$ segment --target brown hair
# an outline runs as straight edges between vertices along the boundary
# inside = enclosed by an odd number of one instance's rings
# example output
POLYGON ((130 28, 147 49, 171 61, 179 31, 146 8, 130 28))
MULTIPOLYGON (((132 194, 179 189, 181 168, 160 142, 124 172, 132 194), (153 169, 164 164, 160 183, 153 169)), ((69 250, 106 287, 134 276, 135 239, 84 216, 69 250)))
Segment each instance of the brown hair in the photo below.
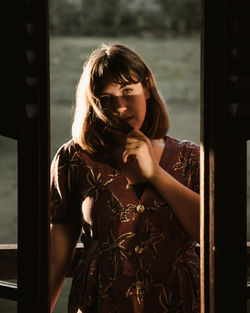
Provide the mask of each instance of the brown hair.
POLYGON ((112 115, 102 109, 100 97, 102 91, 105 86, 110 83, 117 83, 123 85, 141 82, 144 89, 148 85, 151 96, 147 101, 147 111, 145 119, 141 129, 145 135, 151 139, 158 139, 163 137, 167 133, 169 126, 169 117, 165 103, 163 99, 158 92, 153 74, 151 70, 138 54, 125 46, 116 44, 108 45, 103 44, 96 50, 92 53, 87 61, 84 65, 82 74, 77 88, 74 118, 72 128, 72 136, 75 142, 79 144, 86 152, 92 153, 112 147, 112 138, 108 130, 111 128, 118 129, 121 131, 128 132, 128 126, 114 119, 112 115))

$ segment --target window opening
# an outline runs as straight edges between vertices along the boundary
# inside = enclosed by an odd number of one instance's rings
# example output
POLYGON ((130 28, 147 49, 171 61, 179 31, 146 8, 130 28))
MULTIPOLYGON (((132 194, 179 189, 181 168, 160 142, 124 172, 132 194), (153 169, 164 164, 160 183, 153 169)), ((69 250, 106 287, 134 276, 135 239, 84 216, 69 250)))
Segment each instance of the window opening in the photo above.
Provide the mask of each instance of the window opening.
MULTIPOLYGON (((12 249, 16 248, 17 238, 17 141, 3 136, 0 136, 0 207, 0 244, 4 244, 6 249, 12 249)), ((11 300, 0 298, 0 312, 16 312, 17 308, 17 302, 11 300)), ((0 266, 0 272, 4 271, 5 273, 13 269, 13 259, 10 257, 8 262, 6 263, 4 267, 0 266)), ((16 283, 18 279, 5 279, 6 282, 11 283, 16 283)), ((4 280, 2 276, 0 280, 4 280)), ((14 267, 16 267, 15 263, 14 267)))
POLYGON ((0 226, 0 244, 15 244, 17 241, 17 141, 6 137, 0 136, 0 151, 1 149, 0 158, 0 209, 1 213, 0 226))
MULTIPOLYGON (((138 30, 133 32, 123 28, 123 34, 115 33, 119 27, 113 25, 113 35, 110 25, 102 24, 100 19, 101 9, 96 10, 97 2, 84 0, 75 2, 71 1, 62 1, 61 5, 58 1, 50 0, 50 56, 51 130, 51 160, 61 144, 70 139, 70 130, 73 113, 72 106, 75 100, 75 90, 81 73, 82 65, 93 49, 97 48, 102 43, 118 43, 125 44, 139 53, 150 66, 156 78, 157 85, 167 104, 170 116, 170 126, 169 135, 181 139, 188 139, 198 144, 200 140, 200 28, 200 0, 190 1, 197 12, 191 26, 181 13, 181 5, 171 1, 171 8, 178 7, 178 11, 169 13, 169 8, 165 1, 130 1, 124 6, 128 6, 126 14, 121 10, 117 12, 117 3, 123 3, 123 1, 116 1, 98 2, 98 6, 104 5, 103 14, 111 9, 115 12, 109 16, 116 16, 116 23, 122 26, 126 17, 126 24, 138 30), (65 20, 60 20, 59 6, 64 7, 68 23, 65 29, 65 20), (155 13, 162 4, 165 12, 161 12, 161 17, 155 13), (159 23, 163 24, 163 20, 170 25, 164 25, 165 29, 159 29, 159 23), (150 28, 142 23, 147 15, 147 24, 151 22, 150 28), (140 9, 143 2, 145 6, 144 11, 140 9), (87 13, 95 11, 95 16, 91 15, 87 13), (152 20, 156 16, 154 26, 152 20), (74 14, 81 11, 82 15, 74 14), (69 16, 73 13, 74 19, 69 16), (70 7, 72 11, 65 9, 70 7), (91 21, 92 16, 95 22, 91 21), (88 26, 93 24, 93 28, 88 26), (112 9, 111 2, 114 4, 112 9), (154 30, 158 27, 158 31, 154 30)), ((67 299, 71 283, 71 278, 66 278, 59 298, 54 309, 55 313, 62 313, 66 312, 67 299)))

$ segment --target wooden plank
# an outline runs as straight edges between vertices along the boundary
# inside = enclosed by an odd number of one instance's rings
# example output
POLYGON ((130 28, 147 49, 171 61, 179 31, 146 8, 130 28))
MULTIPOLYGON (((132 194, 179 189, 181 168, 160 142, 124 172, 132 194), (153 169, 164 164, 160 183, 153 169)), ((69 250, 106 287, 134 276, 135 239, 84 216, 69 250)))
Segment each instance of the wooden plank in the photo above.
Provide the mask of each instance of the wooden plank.
POLYGON ((17 301, 18 292, 17 288, 17 284, 8 282, 0 281, 0 291, 1 297, 6 299, 11 300, 17 301))
MULTIPOLYGON (((18 257, 17 259, 18 252, 17 245, 15 244, 8 245, 0 244, 0 280, 4 280, 17 279, 17 269, 18 257)), ((67 274, 66 277, 72 277, 72 275, 74 271, 74 267, 79 261, 83 251, 83 247, 82 243, 78 243, 76 251, 72 265, 67 274)))
MULTIPOLYGON (((6 245, 0 244, 0 280, 15 279, 17 278, 17 252, 18 254, 17 246, 16 244, 6 245), (15 266, 11 266, 9 271, 8 268, 8 264, 11 263, 15 266)), ((70 269, 68 272, 67 277, 72 277, 72 274, 74 270, 74 265, 77 264, 82 254, 83 250, 83 245, 80 243, 78 243, 75 255, 74 260, 70 269)), ((247 253, 247 268, 248 276, 250 276, 250 242, 247 242, 247 247, 246 245, 247 253)), ((198 245, 197 244, 196 249, 197 254, 201 253, 200 252, 200 246, 198 245)), ((234 253, 234 249, 232 249, 231 253, 233 254, 234 253)))
POLYGON ((17 254, 17 244, 0 244, 0 257, 5 255, 8 254, 17 254))
POLYGON ((13 279, 17 279, 17 263, 18 265, 17 255, 18 253, 16 244, 11 244, 6 245, 1 243, 0 248, 0 279, 2 280, 13 279))

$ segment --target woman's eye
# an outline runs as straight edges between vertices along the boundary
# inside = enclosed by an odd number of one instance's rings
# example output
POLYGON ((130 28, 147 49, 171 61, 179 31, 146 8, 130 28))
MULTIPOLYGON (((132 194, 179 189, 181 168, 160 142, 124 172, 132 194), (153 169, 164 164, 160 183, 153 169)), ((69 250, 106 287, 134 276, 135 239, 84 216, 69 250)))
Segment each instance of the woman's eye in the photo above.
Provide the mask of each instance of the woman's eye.
POLYGON ((130 93, 132 90, 131 88, 127 88, 123 90, 123 93, 126 94, 130 93))

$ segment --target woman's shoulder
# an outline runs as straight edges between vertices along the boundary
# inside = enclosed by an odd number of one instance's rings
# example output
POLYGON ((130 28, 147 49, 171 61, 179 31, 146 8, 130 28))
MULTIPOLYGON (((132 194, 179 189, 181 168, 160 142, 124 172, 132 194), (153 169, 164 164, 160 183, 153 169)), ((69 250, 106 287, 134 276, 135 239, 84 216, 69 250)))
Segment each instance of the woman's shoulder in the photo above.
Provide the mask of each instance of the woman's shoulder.
POLYGON ((182 140, 168 136, 167 139, 167 157, 166 159, 168 163, 168 168, 174 177, 176 178, 186 186, 199 193, 199 180, 200 158, 200 149, 199 145, 189 140, 182 140))
POLYGON ((58 150, 55 155, 54 159, 58 159, 60 163, 66 163, 73 164, 73 166, 77 165, 84 165, 94 167, 98 167, 98 164, 107 162, 106 161, 103 154, 104 153, 97 153, 91 154, 89 153, 85 150, 77 143, 76 143, 73 138, 60 146, 58 150))
POLYGON ((76 151, 75 147, 75 143, 74 143, 73 139, 72 139, 68 141, 59 146, 59 147, 54 155, 54 159, 57 158, 63 158, 67 159, 72 153, 72 152, 76 151))
POLYGON ((174 163, 174 160, 187 160, 189 159, 196 160, 196 162, 199 162, 200 154, 200 146, 197 144, 189 140, 182 140, 171 136, 167 136, 166 139, 166 147, 167 159, 169 160, 171 159, 174 163))
POLYGON ((182 139, 175 138, 171 136, 167 135, 166 138, 166 143, 168 146, 168 148, 177 149, 175 150, 184 151, 184 150, 187 151, 191 152, 194 151, 199 152, 200 148, 200 146, 194 142, 186 139, 182 140, 182 139))
POLYGON ((177 138, 167 135, 166 138, 167 142, 170 144, 178 146, 195 147, 199 148, 199 145, 196 143, 190 140, 185 139, 181 139, 177 138))
POLYGON ((55 155, 55 156, 59 155, 62 157, 68 157, 75 154, 76 153, 87 154, 87 152, 78 144, 73 140, 75 139, 70 139, 70 140, 64 143, 60 146, 59 147, 55 155))

